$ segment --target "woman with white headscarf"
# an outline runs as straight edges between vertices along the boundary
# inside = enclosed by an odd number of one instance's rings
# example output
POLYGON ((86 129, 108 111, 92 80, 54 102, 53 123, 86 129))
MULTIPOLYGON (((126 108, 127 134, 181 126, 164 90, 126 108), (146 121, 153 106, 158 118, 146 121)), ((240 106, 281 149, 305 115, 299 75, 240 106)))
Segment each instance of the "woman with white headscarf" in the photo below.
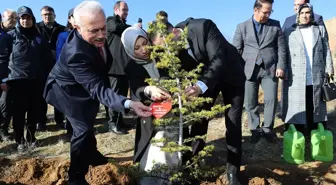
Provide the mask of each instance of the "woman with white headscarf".
MULTIPOLYGON (((156 67, 155 61, 150 59, 150 53, 147 48, 149 44, 149 40, 145 31, 138 27, 129 27, 122 33, 121 40, 124 46, 126 53, 135 61, 129 63, 125 70, 130 82, 130 88, 136 98, 144 103, 149 100, 154 101, 163 101, 171 98, 169 94, 160 88, 155 86, 149 86, 144 80, 148 78, 159 80, 168 76, 167 72, 156 67)), ((156 164, 164 164, 170 166, 179 164, 177 153, 172 154, 170 153, 161 151, 160 144, 156 143, 153 144, 150 142, 152 138, 158 139, 166 137, 174 137, 178 133, 169 132, 163 128, 156 127, 152 124, 153 116, 148 118, 142 118, 138 120, 136 131, 134 161, 136 162, 140 162, 140 169, 147 171, 150 171, 156 164)), ((143 178, 140 184, 153 185, 167 183, 164 180, 156 178, 143 178)))
POLYGON ((295 124, 297 128, 305 133, 306 129, 308 136, 312 130, 317 128, 317 123, 321 122, 326 126, 327 118, 327 111, 326 102, 322 100, 322 87, 325 74, 333 75, 334 71, 328 40, 327 32, 324 26, 317 25, 314 21, 314 15, 313 8, 309 3, 298 6, 297 22, 291 28, 287 29, 284 33, 288 51, 287 52, 287 59, 288 63, 287 70, 288 72, 283 82, 282 107, 283 119, 287 126, 290 124, 295 124))

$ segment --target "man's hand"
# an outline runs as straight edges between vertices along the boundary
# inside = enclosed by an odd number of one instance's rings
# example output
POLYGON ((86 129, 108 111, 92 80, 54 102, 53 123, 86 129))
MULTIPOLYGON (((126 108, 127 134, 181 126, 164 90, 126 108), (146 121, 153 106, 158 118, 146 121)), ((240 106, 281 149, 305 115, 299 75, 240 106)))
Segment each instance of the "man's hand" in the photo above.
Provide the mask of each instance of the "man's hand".
POLYGON ((276 77, 281 78, 285 77, 284 76, 284 71, 281 69, 277 69, 276 72, 276 77))
POLYGON ((9 88, 7 84, 6 83, 2 83, 1 86, 1 88, 2 90, 7 92, 9 88))
POLYGON ((185 89, 185 92, 188 97, 192 96, 197 97, 202 93, 201 88, 199 86, 195 85, 194 86, 190 86, 185 89))
POLYGON ((131 109, 140 117, 148 117, 152 115, 151 110, 151 108, 147 106, 144 105, 140 102, 131 101, 130 106, 131 109))
POLYGON ((171 98, 170 94, 162 89, 155 86, 147 86, 144 91, 146 95, 150 97, 153 101, 161 101, 166 100, 171 98))

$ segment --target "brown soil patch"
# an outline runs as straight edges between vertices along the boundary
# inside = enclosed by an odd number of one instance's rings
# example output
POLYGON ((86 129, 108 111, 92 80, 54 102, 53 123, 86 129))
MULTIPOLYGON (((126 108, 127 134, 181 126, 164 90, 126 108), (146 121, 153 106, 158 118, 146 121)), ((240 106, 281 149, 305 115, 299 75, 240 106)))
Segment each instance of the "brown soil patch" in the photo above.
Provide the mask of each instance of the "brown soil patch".
MULTIPOLYGON (((299 184, 312 185, 319 184, 321 185, 336 184, 336 164, 316 162, 300 165, 291 165, 279 162, 262 162, 253 164, 246 165, 241 168, 242 174, 242 184, 255 185, 276 185, 299 184)), ((17 161, 12 161, 5 158, 0 159, 1 170, 0 171, 0 185, 67 185, 67 174, 66 172, 69 166, 69 161, 60 158, 46 159, 40 159, 36 158, 32 159, 24 159, 17 161)), ((91 167, 86 177, 87 181, 92 185, 122 185, 133 184, 127 175, 121 172, 117 166, 109 162, 108 164, 95 167, 91 167)), ((202 185, 224 185, 228 183, 224 174, 223 176, 219 177, 216 182, 203 182, 202 185)), ((123 161, 123 165, 127 166, 131 163, 128 161, 123 161)))
MULTIPOLYGON (((12 161, 5 158, 1 158, 0 161, 1 170, 0 168, 0 185, 62 185, 66 185, 68 180, 67 173, 69 166, 69 161, 62 158, 42 159, 40 158, 24 159, 16 161, 12 161)), ((125 185, 130 183, 129 178, 118 169, 120 168, 110 162, 108 164, 100 166, 95 167, 91 167, 86 177, 87 181, 92 185, 125 185)))

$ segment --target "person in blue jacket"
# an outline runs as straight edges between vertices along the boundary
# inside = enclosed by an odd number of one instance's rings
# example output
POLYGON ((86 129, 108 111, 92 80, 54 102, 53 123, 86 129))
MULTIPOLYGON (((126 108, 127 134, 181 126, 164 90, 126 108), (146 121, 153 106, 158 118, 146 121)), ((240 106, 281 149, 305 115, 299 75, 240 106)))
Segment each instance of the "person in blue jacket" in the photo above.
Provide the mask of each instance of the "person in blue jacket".
POLYGON ((56 45, 56 62, 57 62, 61 53, 63 46, 66 41, 67 38, 69 34, 74 28, 74 21, 73 14, 74 8, 73 8, 69 10, 68 16, 67 31, 60 33, 57 40, 56 45))
POLYGON ((4 88, 6 90, 12 102, 11 110, 13 118, 13 125, 15 136, 15 140, 17 144, 17 148, 19 152, 23 151, 27 149, 27 145, 36 146, 36 140, 35 135, 37 120, 37 115, 39 107, 37 103, 42 88, 40 87, 41 81, 45 81, 52 66, 51 62, 52 58, 51 51, 49 50, 48 43, 42 39, 35 26, 36 20, 31 9, 25 6, 21 6, 17 11, 19 19, 18 20, 18 26, 13 30, 8 33, 8 37, 6 37, 6 42, 9 57, 8 69, 8 73, 3 76, 6 77, 2 79, 2 87, 7 86, 4 88), (24 135, 25 117, 27 113, 27 127, 26 138, 24 135))
MULTIPOLYGON (((74 28, 74 19, 73 14, 74 8, 73 8, 69 10, 68 16, 68 20, 67 27, 68 31, 63 32, 59 34, 56 44, 56 62, 57 62, 59 58, 63 47, 66 41, 69 34, 74 28)), ((73 130, 70 123, 69 122, 69 121, 66 117, 66 124, 65 126, 67 130, 67 135, 70 136, 72 135, 72 132, 73 130)))

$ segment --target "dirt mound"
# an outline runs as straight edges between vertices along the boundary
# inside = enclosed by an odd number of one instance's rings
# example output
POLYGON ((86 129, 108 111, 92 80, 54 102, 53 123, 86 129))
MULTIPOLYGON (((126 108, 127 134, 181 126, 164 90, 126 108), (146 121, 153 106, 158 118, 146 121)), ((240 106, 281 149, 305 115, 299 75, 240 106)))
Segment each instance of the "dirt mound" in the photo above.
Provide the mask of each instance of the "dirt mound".
MULTIPOLYGON (((66 185, 68 177, 67 175, 67 171, 69 167, 69 161, 63 158, 43 159, 38 158, 30 159, 25 159, 17 161, 11 161, 5 158, 0 159, 0 185, 62 185, 66 185)), ((89 172, 86 176, 87 181, 92 185, 124 185, 129 184, 129 180, 127 176, 120 173, 118 167, 110 163, 100 166, 90 168, 89 172)))
POLYGON ((40 159, 34 158, 36 159, 26 159, 18 161, 10 161, 6 159, 2 159, 0 165, 2 166, 1 171, 0 179, 5 182, 11 184, 15 183, 20 184, 34 185, 40 184, 38 185, 45 184, 51 184, 60 185, 65 184, 66 180, 67 170, 69 165, 68 161, 57 159, 40 159))
POLYGON ((112 184, 119 185, 125 185, 130 184, 130 182, 128 176, 125 174, 120 174, 118 167, 110 163, 108 163, 108 164, 100 166, 95 167, 91 167, 89 172, 86 176, 87 181, 91 184, 94 185, 108 185, 112 184))
MULTIPOLYGON (((273 185, 302 184, 308 185, 323 184, 336 184, 336 164, 316 162, 300 165, 291 165, 279 162, 262 162, 260 163, 250 164, 246 165, 241 168, 241 176, 242 184, 255 185, 264 185, 269 184, 273 185)), ((38 158, 30 159, 25 159, 17 161, 14 161, 4 158, 0 160, 0 185, 67 185, 67 170, 69 166, 69 161, 63 158, 43 159, 38 158)), ((87 181, 92 185, 123 185, 132 184, 130 179, 121 171, 119 167, 111 163, 104 165, 95 167, 91 167, 86 177, 87 181)), ((223 175, 214 182, 203 182, 202 185, 223 185, 228 183, 225 175, 223 175)))

